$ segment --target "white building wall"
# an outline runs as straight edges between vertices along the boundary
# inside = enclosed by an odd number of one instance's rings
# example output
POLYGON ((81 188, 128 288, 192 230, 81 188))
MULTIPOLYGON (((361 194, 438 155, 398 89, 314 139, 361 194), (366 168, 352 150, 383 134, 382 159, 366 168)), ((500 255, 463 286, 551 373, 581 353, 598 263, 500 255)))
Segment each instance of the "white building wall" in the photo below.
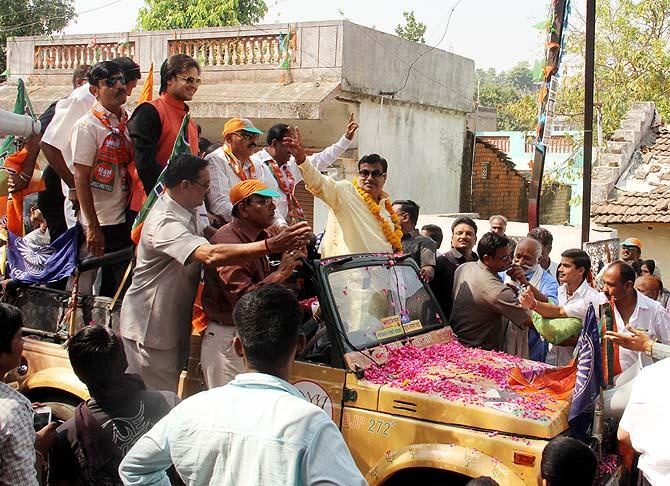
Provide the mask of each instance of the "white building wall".
POLYGON ((433 108, 422 105, 404 103, 398 104, 385 100, 381 113, 379 99, 362 99, 359 110, 360 126, 358 137, 358 151, 359 157, 369 153, 379 153, 389 162, 389 175, 385 189, 395 199, 412 199, 420 205, 423 213, 445 213, 458 211, 459 204, 461 168, 466 118, 465 113, 433 108))

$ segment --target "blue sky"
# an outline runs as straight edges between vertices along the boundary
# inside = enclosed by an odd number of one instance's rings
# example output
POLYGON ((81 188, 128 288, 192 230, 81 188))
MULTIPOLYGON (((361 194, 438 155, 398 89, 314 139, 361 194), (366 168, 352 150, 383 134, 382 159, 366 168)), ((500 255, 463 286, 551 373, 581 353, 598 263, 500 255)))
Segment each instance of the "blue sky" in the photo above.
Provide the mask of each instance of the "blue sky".
MULTIPOLYGON (((393 33, 395 26, 403 20, 402 11, 414 10, 416 18, 427 24, 426 43, 432 45, 438 42, 444 33, 450 11, 455 6, 450 23, 443 40, 438 47, 475 60, 477 67, 485 68, 508 69, 520 61, 532 61, 543 56, 543 38, 532 26, 546 18, 550 0, 368 0, 265 0, 269 8, 264 23, 328 20, 342 18, 341 12, 352 22, 393 33)), ((113 32, 132 30, 138 10, 143 4, 143 0, 75 0, 77 12, 82 12, 77 22, 67 27, 65 33, 86 33, 113 32)))

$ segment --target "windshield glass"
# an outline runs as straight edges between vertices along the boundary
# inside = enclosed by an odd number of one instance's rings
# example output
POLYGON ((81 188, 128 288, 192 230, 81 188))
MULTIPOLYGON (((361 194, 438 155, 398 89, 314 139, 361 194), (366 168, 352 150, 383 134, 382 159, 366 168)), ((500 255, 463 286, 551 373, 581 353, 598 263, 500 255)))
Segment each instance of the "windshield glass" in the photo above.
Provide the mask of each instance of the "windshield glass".
POLYGON ((359 349, 370 347, 400 339, 406 335, 417 335, 434 329, 443 325, 436 303, 432 301, 415 269, 408 265, 397 264, 389 265, 367 266, 333 272, 328 277, 334 299, 346 333, 351 343, 359 349))

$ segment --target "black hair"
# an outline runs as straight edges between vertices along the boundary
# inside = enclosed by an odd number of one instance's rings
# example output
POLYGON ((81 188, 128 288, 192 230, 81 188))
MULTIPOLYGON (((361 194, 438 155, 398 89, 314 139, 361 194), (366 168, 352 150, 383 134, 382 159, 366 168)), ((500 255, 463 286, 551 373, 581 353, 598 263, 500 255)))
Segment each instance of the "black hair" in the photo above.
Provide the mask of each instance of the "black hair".
POLYGON ((380 164, 384 173, 387 173, 388 169, 388 164, 386 160, 378 154, 372 154, 364 155, 358 162, 359 171, 362 164, 369 164, 371 165, 380 164))
POLYGON ((222 147, 222 144, 218 142, 214 142, 209 145, 204 151, 202 156, 204 157, 210 154, 219 148, 222 147))
POLYGON ((481 477, 474 478, 467 482, 465 486, 499 486, 499 483, 490 477, 486 476, 479 476, 481 477))
POLYGON ((91 86, 97 87, 99 81, 106 80, 115 75, 119 74, 124 75, 122 68, 114 62, 110 61, 101 61, 92 67, 88 75, 88 81, 91 86))
POLYGON ((244 349, 249 366, 260 371, 270 371, 286 365, 297 343, 302 317, 302 312, 297 299, 292 292, 281 286, 272 283, 245 295, 236 304, 233 311, 233 320, 244 349))
POLYGON ((640 276, 641 274, 642 261, 640 260, 636 260, 629 263, 634 270, 636 274, 636 276, 640 276))
POLYGON ((185 54, 175 54, 166 59, 163 63, 160 70, 160 79, 161 77, 159 94, 163 94, 167 89, 167 81, 173 79, 177 74, 192 68, 196 68, 199 74, 201 73, 201 68, 197 60, 185 54))
POLYGON ((398 205, 401 207, 401 211, 408 214, 412 223, 412 224, 416 225, 419 215, 420 210, 420 206, 415 202, 411 200, 398 200, 393 202, 393 205, 398 205))
POLYGON ((107 326, 95 325, 90 325, 80 329, 68 342, 68 356, 73 369, 78 378, 94 393, 98 389, 108 383, 112 382, 119 376, 124 373, 128 365, 123 345, 120 338, 107 326))
POLYGON ((494 257, 498 249, 508 246, 510 246, 510 240, 508 237, 491 232, 487 232, 479 240, 477 248, 477 253, 482 260, 485 255, 494 257))
POLYGON ((8 354, 12 354, 12 341, 17 332, 23 325, 21 312, 19 308, 9 304, 4 303, 0 303, 0 354, 4 353, 8 354))
POLYGON ((466 216, 462 216, 457 218, 456 218, 453 222, 451 226, 452 234, 455 228, 455 227, 461 224, 465 224, 473 228, 476 236, 477 232, 477 226, 474 220, 473 219, 466 216))
POLYGON ((635 270, 631 265, 627 263, 622 260, 618 260, 611 263, 609 268, 619 268, 620 283, 624 284, 628 282, 634 283, 637 277, 635 270))
POLYGON ((547 482, 547 486, 592 486, 598 467, 598 460, 595 453, 584 443, 574 438, 562 436, 551 440, 544 448, 541 461, 541 477, 547 482))
POLYGON ((434 240, 438 248, 441 246, 443 239, 443 232, 440 226, 433 224, 427 224, 422 227, 420 231, 425 231, 429 234, 430 238, 434 240))
POLYGON ((533 238, 541 243, 545 248, 553 246, 553 235, 545 228, 537 227, 528 232, 527 237, 533 238))
POLYGON ((590 272, 592 264, 590 258, 587 253, 583 250, 579 249, 568 249, 561 253, 561 257, 570 258, 573 262, 577 269, 584 268, 583 281, 587 278, 590 272))
POLYGON ((187 153, 180 153, 170 161, 165 170, 164 183, 167 188, 174 188, 182 182, 186 180, 193 181, 197 180, 198 175, 200 171, 208 166, 209 162, 203 158, 187 153))
POLYGON ((199 136, 198 143, 198 153, 202 156, 205 152, 212 144, 212 142, 208 139, 204 137, 199 136))
POLYGON ((281 141, 287 134, 290 130, 289 125, 283 123, 279 123, 272 126, 267 132, 266 140, 269 147, 273 141, 277 140, 281 141))
POLYGON ((122 56, 122 57, 113 58, 112 62, 120 66, 122 70, 127 82, 142 78, 141 77, 140 66, 129 57, 122 56))
POLYGON ((649 272, 649 273, 653 275, 655 271, 656 265, 655 261, 652 259, 643 260, 641 266, 644 265, 646 266, 649 272))
POLYGON ((74 70, 72 78, 72 82, 73 88, 77 87, 76 85, 78 80, 83 79, 88 80, 88 76, 91 69, 91 66, 87 64, 81 64, 74 70))

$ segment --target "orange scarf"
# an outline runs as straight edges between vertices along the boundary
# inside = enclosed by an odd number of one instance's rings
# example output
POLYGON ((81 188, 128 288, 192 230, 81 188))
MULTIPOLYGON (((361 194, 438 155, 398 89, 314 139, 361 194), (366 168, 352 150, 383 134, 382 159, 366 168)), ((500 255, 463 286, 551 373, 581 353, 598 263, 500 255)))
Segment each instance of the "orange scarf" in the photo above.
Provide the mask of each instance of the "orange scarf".
POLYGON ((128 164, 132 162, 132 146, 129 139, 123 134, 129 118, 127 111, 122 108, 118 126, 114 128, 105 109, 97 100, 91 109, 92 114, 110 131, 97 151, 94 164, 91 171, 91 187, 108 192, 113 192, 116 169, 119 173, 123 191, 127 191, 129 187, 127 169, 128 164))
POLYGON ((298 221, 305 221, 304 213, 294 193, 296 182, 290 170, 281 171, 281 169, 278 164, 273 158, 266 161, 266 162, 271 170, 281 190, 287 196, 288 213, 291 218, 298 221), (288 180, 288 185, 282 175, 283 172, 288 180))
POLYGON ((252 162, 248 160, 249 166, 249 178, 246 174, 243 167, 243 163, 238 160, 235 156, 230 148, 225 143, 223 146, 223 150, 227 157, 227 162, 231 168, 241 181, 245 181, 249 179, 256 179, 255 168, 252 162))

